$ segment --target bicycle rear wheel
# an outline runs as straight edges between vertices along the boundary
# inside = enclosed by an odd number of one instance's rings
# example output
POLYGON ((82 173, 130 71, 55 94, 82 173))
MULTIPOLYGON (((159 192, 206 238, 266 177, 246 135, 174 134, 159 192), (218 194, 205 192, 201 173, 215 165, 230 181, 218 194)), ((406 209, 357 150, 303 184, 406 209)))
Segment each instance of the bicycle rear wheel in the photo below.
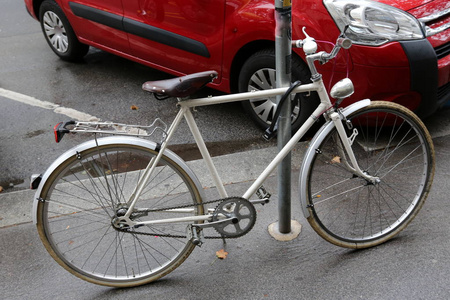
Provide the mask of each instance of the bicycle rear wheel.
POLYGON ((319 235, 331 243, 348 248, 366 248, 385 242, 403 230, 417 214, 427 198, 434 175, 434 150, 431 138, 423 123, 410 111, 399 105, 386 102, 373 102, 369 105, 347 116, 354 128, 348 129, 347 135, 350 136, 356 128, 358 133, 352 145, 358 164, 363 171, 380 179, 379 183, 373 184, 353 173, 348 166, 350 164, 335 127, 326 135, 315 150, 315 154, 307 174, 307 206, 310 214, 308 221, 319 235))
MULTIPOLYGON (((107 286, 126 287, 144 284, 160 278, 175 269, 185 260, 195 247, 186 237, 186 223, 173 223, 130 228, 131 232, 119 231, 113 225, 115 217, 125 212, 127 208, 126 202, 130 197, 150 160, 158 154, 148 147, 126 144, 112 144, 89 148, 68 158, 55 169, 43 186, 37 210, 37 227, 44 245, 55 260, 71 273, 87 281, 107 286)), ((200 192, 185 168, 164 155, 137 202, 132 219, 140 221, 181 217, 203 214, 203 209, 200 192), (141 212, 150 209, 156 210, 184 206, 188 205, 191 210, 176 213, 168 211, 141 212)))

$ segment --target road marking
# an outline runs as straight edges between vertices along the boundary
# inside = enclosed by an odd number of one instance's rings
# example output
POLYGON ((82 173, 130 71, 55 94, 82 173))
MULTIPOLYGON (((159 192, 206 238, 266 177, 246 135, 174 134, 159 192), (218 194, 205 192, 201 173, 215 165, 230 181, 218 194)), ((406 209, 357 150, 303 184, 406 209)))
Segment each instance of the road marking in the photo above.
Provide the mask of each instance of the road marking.
POLYGON ((100 121, 100 119, 94 116, 76 110, 71 108, 67 108, 50 102, 40 100, 33 97, 22 94, 1 88, 0 89, 0 96, 29 105, 46 109, 52 110, 56 113, 65 115, 73 119, 80 121, 100 121))

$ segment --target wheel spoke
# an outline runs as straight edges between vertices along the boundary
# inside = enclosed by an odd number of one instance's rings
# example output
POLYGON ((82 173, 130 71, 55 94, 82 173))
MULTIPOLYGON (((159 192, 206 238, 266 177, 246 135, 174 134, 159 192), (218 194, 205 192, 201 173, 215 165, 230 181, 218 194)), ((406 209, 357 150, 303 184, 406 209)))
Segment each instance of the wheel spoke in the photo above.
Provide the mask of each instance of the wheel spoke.
MULTIPOLYGON (((127 208, 127 202, 134 190, 145 168, 157 153, 151 150, 131 145, 119 146, 112 145, 95 147, 82 153, 77 157, 70 158, 57 169, 59 173, 50 175, 51 180, 45 182, 48 192, 42 196, 43 201, 39 207, 41 219, 39 223, 45 233, 44 239, 60 259, 63 266, 86 280, 113 286, 131 286, 151 281, 172 270, 192 251, 194 246, 185 238, 176 237, 186 234, 186 224, 180 223, 146 226, 130 228, 128 232, 121 231, 115 220, 119 216, 123 215, 127 208)), ((138 200, 136 209, 148 209, 164 207, 174 207, 190 205, 194 208, 190 213, 186 211, 186 216, 202 213, 203 209, 199 204, 198 193, 183 169, 163 157, 138 200)), ((139 221, 166 219, 171 215, 168 211, 155 211, 146 213, 137 213, 139 221)))
POLYGON ((395 104, 380 102, 374 102, 369 106, 346 118, 352 121, 353 127, 359 131, 352 148, 360 168, 368 174, 379 178, 381 182, 373 183, 357 176, 346 165, 345 154, 334 127, 324 139, 315 154, 308 176, 310 207, 313 211, 313 218, 308 219, 319 234, 329 241, 338 245, 353 248, 368 247, 384 242, 398 233, 412 220, 423 205, 431 185, 433 175, 434 155, 431 138, 422 123, 407 110, 395 104), (341 157, 335 161, 334 157, 341 157))

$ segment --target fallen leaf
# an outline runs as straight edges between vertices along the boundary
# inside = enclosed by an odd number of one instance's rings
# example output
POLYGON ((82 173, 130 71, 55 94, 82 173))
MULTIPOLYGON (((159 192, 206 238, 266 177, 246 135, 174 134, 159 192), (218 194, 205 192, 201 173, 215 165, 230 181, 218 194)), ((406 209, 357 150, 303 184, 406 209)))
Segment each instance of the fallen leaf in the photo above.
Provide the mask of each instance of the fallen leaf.
POLYGON ((0 192, 4 191, 3 190, 3 187, 1 185, 0 187, 0 192))
POLYGON ((227 257, 228 253, 228 251, 227 253, 224 249, 220 249, 222 250, 216 251, 216 254, 217 258, 221 259, 225 259, 227 257))
POLYGON ((133 105, 132 104, 130 108, 132 109, 130 110, 138 110, 139 108, 137 106, 133 105))
POLYGON ((339 156, 335 156, 331 161, 332 164, 339 163, 340 165, 341 161, 341 158, 339 156))

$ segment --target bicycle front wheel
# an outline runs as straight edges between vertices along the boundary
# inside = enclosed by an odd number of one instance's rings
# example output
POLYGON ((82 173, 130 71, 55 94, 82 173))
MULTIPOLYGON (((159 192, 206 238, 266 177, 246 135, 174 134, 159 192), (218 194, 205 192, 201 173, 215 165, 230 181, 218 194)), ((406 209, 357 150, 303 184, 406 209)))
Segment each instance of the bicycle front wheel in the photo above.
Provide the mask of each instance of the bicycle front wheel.
MULTIPOLYGON (((195 247, 186 236, 187 223, 170 223, 143 226, 122 231, 114 223, 116 217, 124 214, 127 210, 127 201, 134 192, 138 181, 144 175, 144 170, 151 160, 155 158, 158 152, 146 147, 126 143, 102 145, 86 149, 68 158, 51 173, 43 186, 37 210, 37 227, 44 245, 55 260, 71 273, 87 281, 107 286, 126 287, 144 284, 160 278, 175 269, 185 260, 195 247)), ((201 195, 196 185, 183 166, 164 155, 144 189, 130 217, 137 221, 156 220, 203 214, 203 209, 201 195), (173 210, 180 207, 184 209, 173 210)))
POLYGON ((324 137, 316 149, 307 177, 307 205, 310 215, 307 219, 317 233, 331 243, 348 248, 364 248, 374 246, 386 241, 404 229, 420 210, 430 190, 434 174, 434 150, 431 138, 423 123, 410 111, 399 105, 386 102, 373 102, 369 105, 347 116, 353 127, 344 125, 348 136, 357 133, 352 145, 353 150, 360 168, 369 175, 379 178, 380 182, 374 184, 356 175, 351 169, 351 165, 335 127, 324 137))

